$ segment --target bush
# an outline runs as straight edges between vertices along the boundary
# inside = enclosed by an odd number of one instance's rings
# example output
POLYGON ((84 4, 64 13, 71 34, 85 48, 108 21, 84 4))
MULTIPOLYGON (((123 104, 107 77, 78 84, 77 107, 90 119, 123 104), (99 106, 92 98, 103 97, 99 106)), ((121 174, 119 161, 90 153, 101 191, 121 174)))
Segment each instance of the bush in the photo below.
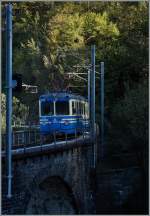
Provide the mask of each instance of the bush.
POLYGON ((112 125, 112 129, 111 133, 112 137, 112 142, 115 143, 119 142, 121 144, 122 148, 126 148, 129 144, 128 148, 135 149, 135 151, 140 151, 145 149, 148 144, 148 89, 147 82, 144 82, 144 83, 137 86, 136 88, 127 90, 124 99, 121 100, 113 107, 111 115, 112 125))

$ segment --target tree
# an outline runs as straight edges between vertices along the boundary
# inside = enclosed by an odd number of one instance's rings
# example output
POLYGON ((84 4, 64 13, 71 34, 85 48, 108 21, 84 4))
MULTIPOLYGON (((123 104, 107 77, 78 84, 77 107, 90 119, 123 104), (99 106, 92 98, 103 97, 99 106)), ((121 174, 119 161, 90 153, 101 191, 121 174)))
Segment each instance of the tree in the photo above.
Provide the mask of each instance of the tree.
MULTIPOLYGON (((13 106, 12 121, 12 125, 16 125, 25 124, 26 120, 28 116, 28 106, 27 108, 24 104, 20 103, 20 102, 17 98, 13 97, 13 106)), ((1 111, 2 127, 2 131, 5 132, 6 128, 6 98, 5 94, 1 94, 1 111)))
POLYGON ((128 87, 126 91, 125 98, 123 99, 118 101, 118 103, 113 107, 111 115, 112 123, 113 127, 113 131, 120 131, 118 132, 122 135, 118 135, 116 139, 120 139, 122 144, 122 147, 125 148, 129 145, 128 148, 135 151, 142 152, 142 151, 146 152, 147 147, 148 143, 148 91, 147 84, 146 80, 143 84, 139 84, 133 89, 129 89, 128 87), (126 139, 124 140, 123 136, 124 137, 125 135, 126 139))
MULTIPOLYGON (((105 99, 107 112, 110 113, 112 108, 120 97, 121 100, 126 94, 126 85, 133 87, 147 79, 148 73, 148 3, 144 2, 92 2, 88 3, 68 2, 56 2, 53 4, 50 2, 34 2, 30 3, 24 2, 13 3, 13 71, 23 74, 23 82, 28 84, 37 85, 39 93, 36 97, 28 94, 17 95, 20 100, 25 102, 28 107, 34 99, 38 100, 38 96, 48 91, 66 89, 69 84, 74 85, 84 85, 84 81, 70 77, 64 75, 68 72, 87 72, 87 70, 81 66, 90 64, 90 44, 96 43, 96 65, 100 64, 100 60, 105 62, 105 99), (76 65, 80 66, 77 71, 76 65)), ((3 78, 5 78, 4 74, 5 70, 5 59, 3 56, 3 78)), ((85 89, 76 89, 74 90, 84 95, 85 89)), ((96 92, 98 93, 99 82, 96 85, 96 92)), ((5 43, 3 36, 3 46, 5 43)), ((97 101, 99 97, 97 93, 97 101)), ((3 51, 4 54, 4 46, 3 51)))

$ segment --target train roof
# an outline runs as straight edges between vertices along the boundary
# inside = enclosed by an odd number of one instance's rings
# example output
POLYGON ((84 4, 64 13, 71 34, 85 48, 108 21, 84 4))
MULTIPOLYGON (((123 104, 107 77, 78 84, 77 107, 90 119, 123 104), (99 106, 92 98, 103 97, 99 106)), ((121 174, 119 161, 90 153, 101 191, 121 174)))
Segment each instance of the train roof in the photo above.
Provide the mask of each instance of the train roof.
POLYGON ((64 100, 75 99, 87 101, 87 99, 85 97, 75 94, 64 92, 54 92, 46 94, 40 96, 39 100, 40 98, 40 100, 45 99, 51 99, 53 100, 57 98, 57 99, 64 100))

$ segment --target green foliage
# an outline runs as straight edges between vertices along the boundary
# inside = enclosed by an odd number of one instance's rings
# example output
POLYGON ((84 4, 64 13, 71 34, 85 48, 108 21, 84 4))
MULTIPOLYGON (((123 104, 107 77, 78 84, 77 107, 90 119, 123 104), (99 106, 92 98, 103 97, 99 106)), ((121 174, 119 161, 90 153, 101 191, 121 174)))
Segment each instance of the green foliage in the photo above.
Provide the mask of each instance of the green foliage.
MULTIPOLYGON (((24 104, 20 103, 20 102, 17 98, 13 97, 13 106, 12 121, 12 125, 17 125, 24 124, 27 118, 28 114, 28 109, 24 104)), ((2 131, 5 131, 6 129, 6 98, 5 94, 1 94, 1 115, 2 131)))
POLYGON ((98 45, 105 41, 107 40, 105 39, 110 39, 112 40, 119 36, 119 32, 117 26, 108 19, 108 15, 105 11, 101 16, 100 12, 99 14, 97 14, 93 12, 88 12, 84 14, 84 31, 84 35, 87 40, 91 37, 94 37, 95 39, 95 43, 99 44, 98 45), (102 38, 103 40, 103 41, 101 40, 102 38))
POLYGON ((145 132, 148 136, 148 89, 146 84, 142 85, 140 84, 137 88, 130 90, 127 91, 124 99, 120 101, 119 102, 114 108, 113 111, 113 116, 117 116, 115 118, 122 122, 120 123, 122 124, 132 132, 132 136, 136 137, 140 140, 144 138, 145 140, 145 132))
MULTIPOLYGON (((107 12, 99 13, 87 11, 84 5, 73 3, 58 3, 60 4, 42 3, 13 3, 14 17, 14 24, 13 28, 14 36, 14 53, 13 64, 14 70, 24 75, 24 82, 28 82, 30 84, 38 85, 40 91, 66 88, 70 81, 60 82, 63 78, 63 74, 69 70, 76 70, 72 67, 77 64, 81 64, 85 63, 85 54, 80 54, 78 60, 69 54, 71 53, 86 49, 87 44, 91 43, 91 38, 95 38, 95 42, 100 47, 108 47, 110 43, 118 37, 119 33, 116 24, 110 21, 109 20, 107 12), (42 9, 46 12, 43 17, 42 9), (62 51, 65 58, 61 58, 62 51)), ((90 56, 90 52, 88 50, 88 56, 90 56)), ((76 84, 80 86, 80 83, 76 84)))
POLYGON ((74 15, 65 14, 59 13, 61 14, 56 14, 49 23, 49 27, 48 32, 49 30, 49 36, 51 39, 54 47, 72 47, 73 49, 82 47, 84 43, 84 39, 82 35, 82 31, 83 21, 82 17, 77 13, 73 14, 74 15))
MULTIPOLYGON (((130 91, 134 90, 139 83, 143 86, 144 80, 147 80, 148 74, 148 2, 143 1, 141 2, 63 2, 13 2, 13 71, 23 74, 23 82, 27 84, 37 85, 39 92, 38 96, 24 93, 17 95, 21 102, 31 107, 31 111, 34 110, 38 114, 38 107, 36 102, 39 95, 48 91, 65 89, 70 85, 84 86, 88 84, 81 79, 65 76, 66 72, 87 72, 86 68, 81 66, 91 64, 90 44, 96 43, 96 65, 100 64, 100 60, 105 62, 105 111, 110 114, 113 108, 118 102, 126 99, 127 91, 126 86, 129 86, 130 91)), ((97 80, 96 87, 96 97, 97 105, 96 110, 99 110, 99 80, 97 80)), ((73 90, 83 95, 87 95, 87 88, 77 88, 73 90)), ((5 53, 2 60, 3 81, 5 78, 5 53)), ((5 51, 5 33, 3 32, 2 38, 3 54, 5 51)), ((2 26, 6 23, 3 15, 2 20, 2 26)), ((2 10, 4 10, 4 1, 2 5, 2 10)), ((31 119, 36 117, 31 115, 31 119)), ((97 72, 100 69, 96 68, 97 72)), ((135 116, 135 119, 139 117, 135 116)))
MULTIPOLYGON (((140 84, 133 89, 127 89, 124 99, 118 101, 118 103, 113 107, 111 115, 112 123, 113 127, 113 131, 118 131, 118 135, 115 139, 120 141, 122 148, 127 148, 127 146, 130 148, 136 148, 135 151, 138 150, 146 149, 146 147, 148 143, 148 87, 147 82, 142 83, 144 84, 140 84)), ((112 131, 112 135, 113 137, 113 133, 112 131)))

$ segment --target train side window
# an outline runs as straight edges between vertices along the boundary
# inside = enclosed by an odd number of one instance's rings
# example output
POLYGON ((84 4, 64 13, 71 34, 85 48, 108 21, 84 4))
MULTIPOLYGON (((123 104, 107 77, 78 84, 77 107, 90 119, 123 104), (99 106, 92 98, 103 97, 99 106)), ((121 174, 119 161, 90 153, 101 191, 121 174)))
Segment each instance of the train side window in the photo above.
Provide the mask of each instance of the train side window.
POLYGON ((72 114, 75 115, 76 113, 76 106, 74 105, 76 105, 74 100, 73 102, 72 100, 72 114))
POLYGON ((53 102, 45 101, 46 102, 41 102, 41 114, 42 116, 47 115, 54 115, 54 103, 53 102))
POLYGON ((80 106, 79 101, 77 102, 78 108, 78 115, 80 115, 80 106))
POLYGON ((82 115, 82 105, 80 101, 79 104, 79 114, 82 115))
POLYGON ((87 118, 87 103, 84 104, 85 114, 85 118, 87 118))
POLYGON ((82 103, 82 109, 83 107, 82 113, 84 116, 84 103, 82 103))
POLYGON ((89 117, 89 103, 86 103, 86 115, 88 119, 89 117))
POLYGON ((77 114, 78 116, 79 114, 79 104, 77 100, 76 102, 77 114))
POLYGON ((83 113, 83 106, 82 102, 80 102, 81 108, 81 116, 83 113))
POLYGON ((83 114, 85 117, 85 103, 83 103, 83 114))
POLYGON ((76 115, 77 113, 77 103, 78 102, 74 101, 74 106, 76 110, 76 115))
POLYGON ((86 102, 85 107, 85 112, 87 118, 88 116, 88 104, 86 102))

